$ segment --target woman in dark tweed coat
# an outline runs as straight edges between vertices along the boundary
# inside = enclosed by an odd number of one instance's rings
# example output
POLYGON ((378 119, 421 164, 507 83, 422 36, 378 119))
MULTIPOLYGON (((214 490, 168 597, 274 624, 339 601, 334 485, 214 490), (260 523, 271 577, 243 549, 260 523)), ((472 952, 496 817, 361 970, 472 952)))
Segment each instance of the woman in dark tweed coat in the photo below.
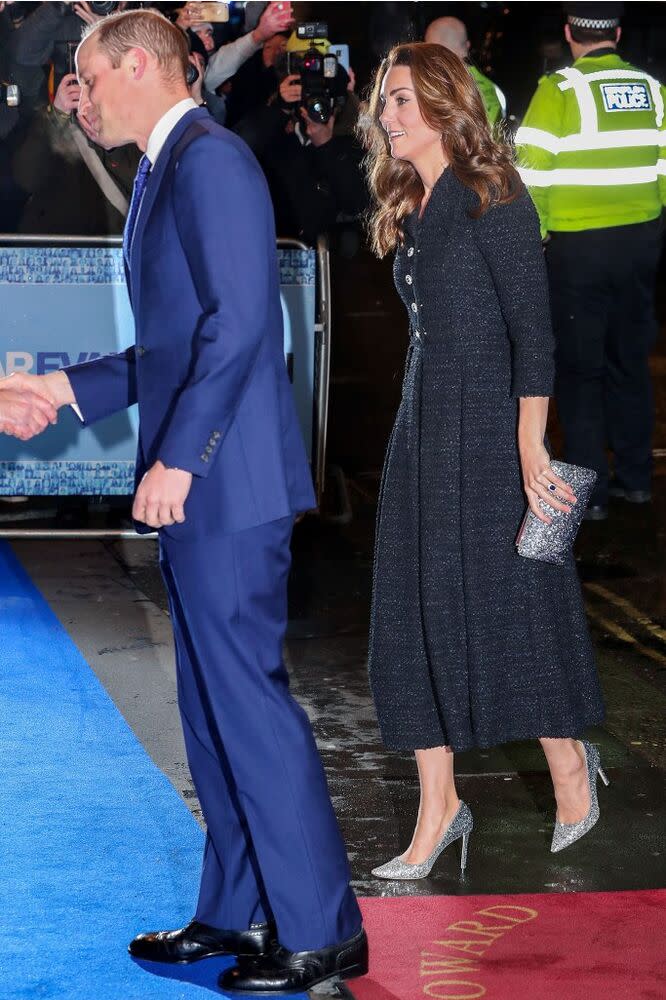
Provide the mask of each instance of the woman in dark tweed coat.
POLYGON ((574 561, 559 566, 519 557, 514 543, 526 504, 544 521, 539 498, 564 511, 575 499, 570 487, 553 472, 543 440, 553 379, 553 352, 546 277, 536 212, 513 167, 510 150, 491 136, 478 92, 463 62, 440 45, 416 44, 394 48, 379 72, 366 121, 370 183, 377 206, 370 225, 377 253, 396 251, 394 277, 410 318, 410 337, 402 399, 386 456, 378 517, 369 664, 371 683, 384 742, 392 750, 415 750, 421 785, 421 804, 414 837, 406 853, 374 872, 384 878, 421 878, 447 844, 462 836, 464 860, 472 816, 455 791, 452 752, 528 738, 540 738, 553 779, 557 811, 553 850, 559 850, 586 832, 597 818, 596 780, 599 761, 596 748, 575 740, 586 727, 602 720, 603 706, 574 561))

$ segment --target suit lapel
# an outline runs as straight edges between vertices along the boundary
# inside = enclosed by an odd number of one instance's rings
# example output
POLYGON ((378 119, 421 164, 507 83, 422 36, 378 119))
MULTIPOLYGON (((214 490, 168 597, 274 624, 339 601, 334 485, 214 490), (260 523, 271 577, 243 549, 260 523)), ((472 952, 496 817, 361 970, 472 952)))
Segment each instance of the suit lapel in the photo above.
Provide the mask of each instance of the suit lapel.
POLYGON ((130 258, 129 290, 135 319, 139 316, 140 293, 141 251, 144 232, 171 158, 172 149, 185 132, 189 125, 199 119, 208 117, 208 112, 197 108, 187 112, 171 131, 150 172, 146 185, 134 230, 130 258))

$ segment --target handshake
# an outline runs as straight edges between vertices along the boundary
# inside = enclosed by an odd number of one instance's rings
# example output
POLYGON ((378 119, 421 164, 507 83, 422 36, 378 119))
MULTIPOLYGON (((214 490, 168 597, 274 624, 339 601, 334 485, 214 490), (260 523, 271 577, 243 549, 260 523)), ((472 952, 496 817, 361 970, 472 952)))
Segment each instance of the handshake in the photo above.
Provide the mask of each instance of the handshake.
MULTIPOLYGON (((0 432, 26 441, 44 431, 49 425, 57 423, 57 410, 64 405, 77 403, 67 372, 60 370, 40 376, 18 373, 0 379, 0 432)), ((192 484, 192 474, 184 470, 166 466, 158 459, 144 476, 136 492, 132 512, 135 519, 155 529, 185 522, 184 506, 192 484)))
POLYGON ((16 373, 0 380, 0 432, 26 441, 44 431, 48 425, 57 423, 57 410, 61 406, 75 401, 67 375, 62 370, 41 376, 16 373))

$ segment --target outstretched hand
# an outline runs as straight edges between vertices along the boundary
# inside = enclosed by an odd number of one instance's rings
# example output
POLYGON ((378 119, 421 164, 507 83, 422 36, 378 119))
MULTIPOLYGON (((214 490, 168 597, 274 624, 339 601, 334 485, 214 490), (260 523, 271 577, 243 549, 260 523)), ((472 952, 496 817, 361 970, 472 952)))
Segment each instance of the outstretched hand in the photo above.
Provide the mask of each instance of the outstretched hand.
POLYGON ((184 505, 190 490, 192 481, 192 474, 184 470, 167 468, 159 459, 144 476, 140 483, 135 496, 132 513, 134 519, 154 528, 158 528, 184 522, 185 518, 184 505))
POLYGON ((57 410, 52 400, 37 392, 26 388, 13 387, 11 383, 15 380, 11 376, 0 380, 0 432, 26 441, 44 431, 48 425, 57 423, 57 410))

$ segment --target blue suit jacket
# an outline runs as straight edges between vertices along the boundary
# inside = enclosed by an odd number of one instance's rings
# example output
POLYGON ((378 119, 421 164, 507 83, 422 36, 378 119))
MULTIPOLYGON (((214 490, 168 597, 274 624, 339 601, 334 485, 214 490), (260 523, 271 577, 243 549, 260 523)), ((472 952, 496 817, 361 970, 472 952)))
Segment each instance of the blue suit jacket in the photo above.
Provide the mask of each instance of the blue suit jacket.
POLYGON ((134 235, 128 286, 135 320, 136 344, 120 355, 112 355, 66 369, 85 422, 90 424, 138 401, 140 421, 136 482, 157 459, 193 473, 192 488, 185 507, 186 523, 162 529, 175 539, 239 531, 311 508, 316 502, 283 354, 283 335, 273 211, 263 173, 245 143, 199 109, 188 112, 172 131, 149 175, 134 235))

